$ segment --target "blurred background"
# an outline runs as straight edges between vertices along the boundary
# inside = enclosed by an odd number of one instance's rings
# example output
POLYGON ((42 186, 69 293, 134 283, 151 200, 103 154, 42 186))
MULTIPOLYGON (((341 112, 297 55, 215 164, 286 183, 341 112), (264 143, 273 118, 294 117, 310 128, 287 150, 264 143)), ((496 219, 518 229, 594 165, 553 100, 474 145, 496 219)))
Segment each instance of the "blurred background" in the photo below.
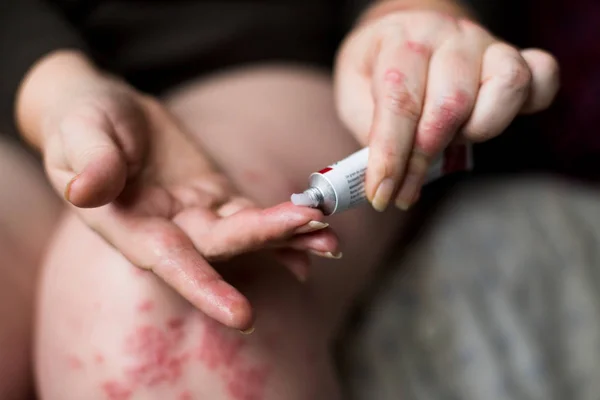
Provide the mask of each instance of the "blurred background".
MULTIPOLYGON (((502 136, 475 148, 475 172, 446 178, 429 186, 380 276, 358 302, 336 347, 338 367, 347 389, 347 398, 365 400, 588 400, 600 400, 600 193, 595 182, 600 175, 600 119, 596 116, 600 106, 600 3, 594 0, 574 1, 468 0, 483 24, 507 41, 521 47, 541 47, 554 52, 562 66, 563 91, 551 109, 536 116, 520 116, 502 136)), ((361 9, 370 1, 300 1, 262 2, 238 1, 235 8, 215 2, 184 2, 168 24, 159 2, 63 1, 58 2, 74 26, 85 27, 86 37, 99 64, 123 76, 143 90, 157 95, 197 75, 251 60, 284 59, 330 67, 335 50, 361 9), (225 12, 228 17, 218 26, 207 24, 225 12), (272 35, 284 23, 288 35, 272 35), (188 27, 207 25, 201 33, 188 27)), ((61 209, 46 183, 38 159, 27 151, 11 126, 4 126, 0 145, 0 320, 19 322, 0 325, 0 353, 18 360, 24 351, 19 338, 29 333, 35 270, 11 270, 18 259, 35 268, 61 209), (22 225, 24 219, 35 221, 35 229, 22 225)), ((19 66, 30 61, 36 51, 7 52, 15 48, 9 29, 0 30, 2 56, 24 59, 15 63, 0 63, 0 92, 9 93, 18 85, 19 66)), ((29 46, 36 46, 35 35, 44 35, 43 14, 55 12, 53 7, 44 7, 13 29, 30 32, 29 46)), ((0 373, 9 377, 29 365, 25 360, 0 373)))

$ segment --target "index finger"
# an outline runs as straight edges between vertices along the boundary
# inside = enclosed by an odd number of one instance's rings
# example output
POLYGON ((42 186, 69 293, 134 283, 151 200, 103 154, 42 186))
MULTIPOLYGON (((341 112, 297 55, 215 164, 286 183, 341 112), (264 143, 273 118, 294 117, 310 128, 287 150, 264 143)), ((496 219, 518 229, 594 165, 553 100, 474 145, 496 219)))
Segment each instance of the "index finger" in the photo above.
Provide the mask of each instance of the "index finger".
POLYGON ((367 196, 376 210, 381 211, 386 209, 404 174, 413 145, 416 128, 421 115, 427 75, 427 70, 431 51, 429 45, 397 38, 390 38, 383 41, 373 73, 373 93, 375 106, 374 117, 369 139, 370 151, 365 186, 367 196))
POLYGON ((319 231, 319 237, 304 243, 310 249, 336 253, 338 245, 338 238, 330 229, 326 229, 329 225, 320 221, 325 217, 320 210, 304 207, 300 207, 287 202, 267 209, 248 207, 224 218, 209 218, 207 210, 193 209, 187 210, 175 217, 175 222, 187 233, 201 253, 209 260, 221 259, 228 259, 237 255, 270 247, 275 244, 281 245, 286 240, 297 234, 303 234, 319 231))

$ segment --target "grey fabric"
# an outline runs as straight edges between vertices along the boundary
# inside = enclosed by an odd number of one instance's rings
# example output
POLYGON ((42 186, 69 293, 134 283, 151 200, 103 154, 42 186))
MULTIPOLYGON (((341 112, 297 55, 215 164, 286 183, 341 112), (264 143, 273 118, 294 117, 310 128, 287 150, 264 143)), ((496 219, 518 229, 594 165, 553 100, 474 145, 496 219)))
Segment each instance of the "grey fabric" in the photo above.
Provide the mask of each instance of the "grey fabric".
POLYGON ((504 400, 598 400, 600 394, 600 191, 544 178, 531 178, 513 181, 505 180, 491 184, 466 185, 455 191, 433 215, 423 233, 405 254, 393 262, 393 271, 365 310, 361 326, 344 344, 346 377, 355 400, 504 400))

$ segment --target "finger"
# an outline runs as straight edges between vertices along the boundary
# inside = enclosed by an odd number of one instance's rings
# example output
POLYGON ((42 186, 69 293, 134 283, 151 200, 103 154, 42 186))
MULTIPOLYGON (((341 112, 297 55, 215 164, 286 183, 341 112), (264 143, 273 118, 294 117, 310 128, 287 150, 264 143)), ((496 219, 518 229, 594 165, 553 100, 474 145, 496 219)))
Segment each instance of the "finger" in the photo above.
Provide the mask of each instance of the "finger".
POLYGON ((317 256, 327 258, 338 259, 342 257, 342 253, 339 249, 339 239, 331 229, 325 229, 325 230, 303 235, 296 236, 287 242, 285 245, 297 250, 307 250, 311 253, 317 256))
POLYGON ((526 114, 540 111, 548 108, 556 96, 560 86, 560 77, 559 66, 555 58, 548 53, 544 51, 536 49, 530 49, 521 51, 521 55, 528 65, 532 75, 532 79, 528 98, 523 106, 521 112, 526 114))
POLYGON ((252 309, 247 299, 237 290, 229 284, 203 259, 185 233, 170 221, 155 217, 139 217, 116 209, 112 205, 98 209, 86 210, 83 214, 88 224, 101 234, 105 239, 119 249, 126 258, 136 266, 152 271, 203 313, 225 325, 240 330, 251 328, 253 321, 252 309))
POLYGON ((452 140, 460 126, 467 120, 475 102, 481 67, 481 56, 487 36, 484 31, 471 24, 465 26, 464 22, 460 33, 447 41, 433 54, 430 65, 423 113, 417 131, 414 146, 402 184, 395 201, 398 208, 406 210, 414 203, 419 194, 431 162, 452 140))
POLYGON ((206 210, 197 209, 185 210, 175 217, 174 221, 183 231, 187 233, 203 256, 211 260, 227 259, 236 255, 256 250, 281 241, 290 237, 301 227, 313 225, 325 216, 318 210, 306 207, 297 207, 288 202, 265 210, 252 207, 244 209, 226 218, 209 220, 206 210))
POLYGON ((272 252, 272 254, 275 259, 283 265, 293 274, 296 279, 302 283, 306 282, 308 280, 310 273, 310 259, 306 252, 290 249, 279 249, 272 252))
POLYGON ((504 43, 495 43, 488 48, 484 54, 481 78, 481 87, 475 108, 469 120, 463 129, 463 135, 470 141, 479 142, 491 139, 503 132, 517 115, 523 106, 528 96, 531 82, 531 72, 526 62, 517 49, 504 43))
POLYGON ((411 42, 401 38, 392 38, 382 43, 373 74, 373 92, 375 107, 369 141, 369 157, 365 185, 366 194, 375 209, 381 211, 386 209, 396 190, 399 182, 403 175, 413 146, 414 134, 421 114, 431 48, 428 44, 411 42))
POLYGON ((49 137, 45 151, 46 163, 50 178, 57 189, 63 191, 65 199, 77 207, 97 207, 108 203, 116 198, 124 187, 127 177, 127 166, 126 159, 110 132, 112 128, 108 122, 100 117, 95 119, 80 115, 76 115, 66 118, 59 127, 60 131, 49 137))

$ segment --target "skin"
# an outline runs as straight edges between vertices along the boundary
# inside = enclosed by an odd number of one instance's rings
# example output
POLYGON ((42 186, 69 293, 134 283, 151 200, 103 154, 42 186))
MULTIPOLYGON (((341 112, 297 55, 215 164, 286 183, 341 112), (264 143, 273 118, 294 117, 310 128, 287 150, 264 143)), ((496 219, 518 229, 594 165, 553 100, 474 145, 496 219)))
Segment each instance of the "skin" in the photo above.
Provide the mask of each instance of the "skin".
MULTIPOLYGON (((151 273, 137 273, 132 264, 88 229, 72 214, 61 224, 47 260, 39 312, 36 357, 40 391, 44 399, 159 399, 190 395, 194 399, 266 400, 273 399, 341 399, 329 353, 332 340, 350 306, 394 242, 403 216, 396 210, 381 215, 365 207, 327 220, 339 233, 344 256, 341 260, 314 258, 311 277, 303 284, 294 279, 287 271, 260 254, 251 254, 212 265, 251 302, 255 311, 255 332, 247 336, 216 323, 190 304, 151 273)), ((263 208, 279 203, 305 184, 311 171, 358 149, 358 144, 339 123, 335 115, 331 82, 324 73, 273 66, 230 72, 193 84, 169 97, 164 103, 196 142, 202 145, 240 193, 263 208)))
POLYGON ((42 250, 46 245, 60 213, 60 201, 45 181, 42 173, 31 156, 27 154, 14 143, 0 139, 0 205, 0 283, 0 346, 2 357, 0 363, 0 398, 8 400, 19 400, 32 394, 33 390, 31 371, 33 367, 31 349, 33 315, 34 307, 34 295, 38 280, 38 270, 42 257, 42 250))
MULTIPOLYGON (((339 217, 339 232, 350 256, 345 263, 316 265, 310 283, 302 286, 279 267, 284 264, 301 282, 308 278, 309 252, 336 259, 340 249, 338 238, 329 227, 315 224, 324 220, 319 212, 282 203, 290 193, 303 188, 308 173, 368 144, 371 148, 366 190, 374 208, 383 211, 392 200, 401 208, 408 208, 417 197, 428 162, 456 138, 478 141, 496 136, 519 112, 533 112, 547 107, 558 87, 556 62, 549 54, 536 50, 520 51, 501 42, 469 20, 463 10, 445 1, 388 1, 373 6, 343 44, 336 62, 335 85, 337 112, 351 133, 336 125, 334 108, 310 108, 327 97, 331 82, 302 70, 278 82, 257 78, 250 72, 242 78, 252 89, 232 89, 213 115, 234 110, 238 112, 206 128, 199 105, 209 109, 226 90, 218 86, 181 93, 167 104, 147 96, 96 69, 81 54, 65 51, 51 54, 32 68, 22 85, 16 105, 18 121, 25 138, 44 154, 46 171, 56 191, 67 200, 73 213, 62 223, 47 264, 40 312, 37 361, 43 398, 149 398, 162 394, 195 398, 208 392, 209 398, 314 398, 315 390, 333 399, 339 395, 326 351, 332 334, 355 296, 392 241, 401 216, 377 218, 364 209, 339 217), (188 338, 209 330, 217 320, 216 336, 233 334, 224 326, 249 331, 258 314, 265 329, 245 342, 247 353, 226 376, 253 376, 265 384, 248 395, 210 367, 216 362, 195 357, 206 369, 186 367, 184 374, 156 372, 150 379, 142 361, 158 357, 138 354, 143 347, 180 340, 177 350, 166 358, 173 367, 199 344, 188 338), (89 365, 91 359, 98 363, 67 392, 57 385, 68 373, 89 365), (150 382, 177 374, 184 387, 149 391, 150 382), (309 81, 316 84, 306 103, 289 101, 290 89, 298 90, 309 81), (257 165, 270 176, 265 185, 248 184, 257 165), (267 129, 243 111, 252 109, 274 123, 267 129), (150 283, 137 285, 133 266, 154 272, 144 276, 150 283), (91 354, 90 333, 99 333, 99 354, 91 354), (286 336, 284 352, 274 352, 273 337, 286 336), (126 354, 137 355, 137 381, 131 382, 131 360, 126 354), (258 102, 256 96, 270 86, 273 96, 258 102), (66 354, 56 344, 67 342, 76 354, 66 354), (135 315, 149 308, 157 313, 146 319, 135 315), (232 140, 247 140, 246 146, 229 146, 232 140), (52 284, 54 273, 62 278, 60 288, 52 284), (306 115, 310 115, 316 126, 306 129, 306 115), (290 129, 290 118, 296 116, 298 129, 290 129), (311 349, 314 356, 297 361, 311 349), (55 362, 66 359, 63 371, 55 362)), ((232 351, 217 345, 221 358, 232 351)))

